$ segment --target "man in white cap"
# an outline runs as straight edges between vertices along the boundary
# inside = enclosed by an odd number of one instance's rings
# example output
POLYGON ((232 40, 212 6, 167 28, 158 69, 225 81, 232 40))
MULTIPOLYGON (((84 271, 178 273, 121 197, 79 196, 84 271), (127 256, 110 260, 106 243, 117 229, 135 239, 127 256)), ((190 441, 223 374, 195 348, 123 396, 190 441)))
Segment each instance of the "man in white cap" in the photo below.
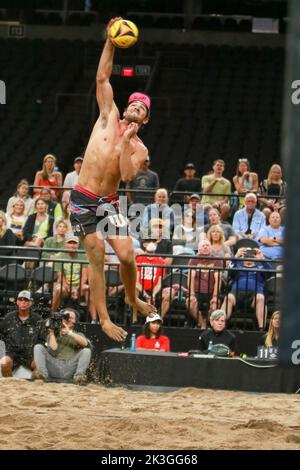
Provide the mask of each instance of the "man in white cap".
POLYGON ((159 314, 154 314, 151 316, 146 317, 144 328, 144 335, 138 336, 136 342, 136 349, 142 349, 160 352, 170 352, 170 339, 166 336, 162 335, 162 320, 159 314))
POLYGON ((146 316, 156 311, 154 307, 140 300, 136 293, 136 269, 134 252, 131 239, 128 235, 128 225, 127 214, 121 214, 117 193, 121 179, 126 183, 132 180, 148 155, 148 150, 137 135, 139 129, 147 124, 149 119, 151 100, 146 94, 138 92, 131 94, 128 100, 128 104, 121 119, 120 114, 114 101, 113 91, 110 81, 112 71, 115 48, 110 38, 110 26, 121 18, 114 18, 107 24, 107 38, 100 59, 96 77, 96 97, 100 112, 87 145, 82 166, 77 184, 72 191, 70 200, 71 222, 74 233, 81 237, 89 260, 90 268, 90 275, 89 279, 92 301, 98 313, 102 329, 111 338, 118 341, 123 341, 127 335, 126 331, 116 325, 111 321, 107 308, 105 295, 104 264, 105 252, 104 237, 110 243, 120 261, 120 272, 126 293, 126 302, 133 308, 146 316))
POLYGON ((44 343, 46 338, 46 333, 42 323, 42 319, 38 314, 31 312, 32 302, 31 294, 27 289, 19 292, 16 303, 17 305, 17 310, 8 313, 0 324, 0 338, 4 341, 6 350, 6 355, 0 360, 2 377, 11 377, 15 368, 19 366, 23 366, 34 371, 35 365, 33 359, 33 347, 38 343, 44 343))

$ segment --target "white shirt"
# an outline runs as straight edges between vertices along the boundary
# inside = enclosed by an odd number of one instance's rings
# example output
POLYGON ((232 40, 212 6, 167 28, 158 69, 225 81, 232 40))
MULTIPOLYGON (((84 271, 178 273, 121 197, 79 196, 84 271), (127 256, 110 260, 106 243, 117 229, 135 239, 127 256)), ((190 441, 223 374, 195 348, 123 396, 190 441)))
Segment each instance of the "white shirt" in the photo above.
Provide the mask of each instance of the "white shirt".
POLYGON ((68 173, 65 178, 63 185, 65 187, 69 187, 73 188, 77 183, 78 181, 79 175, 75 170, 73 171, 68 173))

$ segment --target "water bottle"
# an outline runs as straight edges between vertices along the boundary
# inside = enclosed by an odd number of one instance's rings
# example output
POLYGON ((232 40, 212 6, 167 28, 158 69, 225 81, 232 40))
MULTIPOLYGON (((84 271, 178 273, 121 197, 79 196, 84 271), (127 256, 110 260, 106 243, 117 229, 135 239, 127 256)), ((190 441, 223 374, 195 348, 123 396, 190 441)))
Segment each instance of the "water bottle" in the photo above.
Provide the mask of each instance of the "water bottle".
POLYGON ((210 340, 208 346, 208 351, 210 352, 212 348, 213 344, 212 340, 211 342, 210 340))
POLYGON ((130 351, 136 351, 136 335, 134 332, 131 337, 131 340, 130 351))

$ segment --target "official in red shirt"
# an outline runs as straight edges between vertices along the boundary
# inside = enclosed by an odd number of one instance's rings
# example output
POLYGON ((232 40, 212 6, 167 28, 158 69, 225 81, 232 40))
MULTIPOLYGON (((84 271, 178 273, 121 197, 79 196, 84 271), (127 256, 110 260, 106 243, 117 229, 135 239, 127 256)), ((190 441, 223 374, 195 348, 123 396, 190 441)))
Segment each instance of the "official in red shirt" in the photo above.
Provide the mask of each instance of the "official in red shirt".
POLYGON ((143 350, 157 351, 166 352, 170 352, 170 341, 168 337, 161 334, 162 332, 162 322, 161 318, 158 314, 154 314, 152 317, 148 316, 145 323, 144 330, 144 335, 138 336, 136 342, 136 349, 143 350))

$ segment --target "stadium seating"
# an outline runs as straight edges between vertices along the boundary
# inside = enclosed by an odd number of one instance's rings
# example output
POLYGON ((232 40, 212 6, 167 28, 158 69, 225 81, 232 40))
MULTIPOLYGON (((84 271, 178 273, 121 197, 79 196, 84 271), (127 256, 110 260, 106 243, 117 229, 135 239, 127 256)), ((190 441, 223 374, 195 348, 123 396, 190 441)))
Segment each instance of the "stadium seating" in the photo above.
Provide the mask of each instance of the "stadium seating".
MULTIPOLYGON (((178 44, 140 43, 130 51, 117 51, 116 58, 128 56, 142 60, 141 52, 153 56, 160 52, 158 67, 148 91, 153 97, 153 103, 150 124, 143 130, 141 135, 149 149, 152 160, 152 168, 159 173, 161 184, 171 189, 175 180, 180 177, 186 161, 194 161, 200 175, 208 172, 214 159, 220 157, 226 161, 225 177, 233 178, 237 158, 242 155, 249 159, 261 178, 265 176, 270 165, 279 160, 284 52, 281 48, 178 44)), ((91 113, 94 92, 92 88, 100 50, 98 42, 82 41, 27 39, 20 40, 0 39, 0 62, 3 80, 7 83, 7 101, 10 105, 0 107, 0 160, 2 172, 0 183, 0 202, 4 205, 18 181, 24 177, 33 182, 35 172, 40 169, 43 156, 50 151, 57 155, 59 168, 65 173, 70 170, 74 156, 83 153, 94 117, 91 113), (87 94, 92 89, 89 106, 83 97, 60 96, 65 93, 87 94), (92 60, 86 63, 90 55, 92 60)), ((112 80, 117 103, 121 109, 136 83, 113 76, 112 80)))

